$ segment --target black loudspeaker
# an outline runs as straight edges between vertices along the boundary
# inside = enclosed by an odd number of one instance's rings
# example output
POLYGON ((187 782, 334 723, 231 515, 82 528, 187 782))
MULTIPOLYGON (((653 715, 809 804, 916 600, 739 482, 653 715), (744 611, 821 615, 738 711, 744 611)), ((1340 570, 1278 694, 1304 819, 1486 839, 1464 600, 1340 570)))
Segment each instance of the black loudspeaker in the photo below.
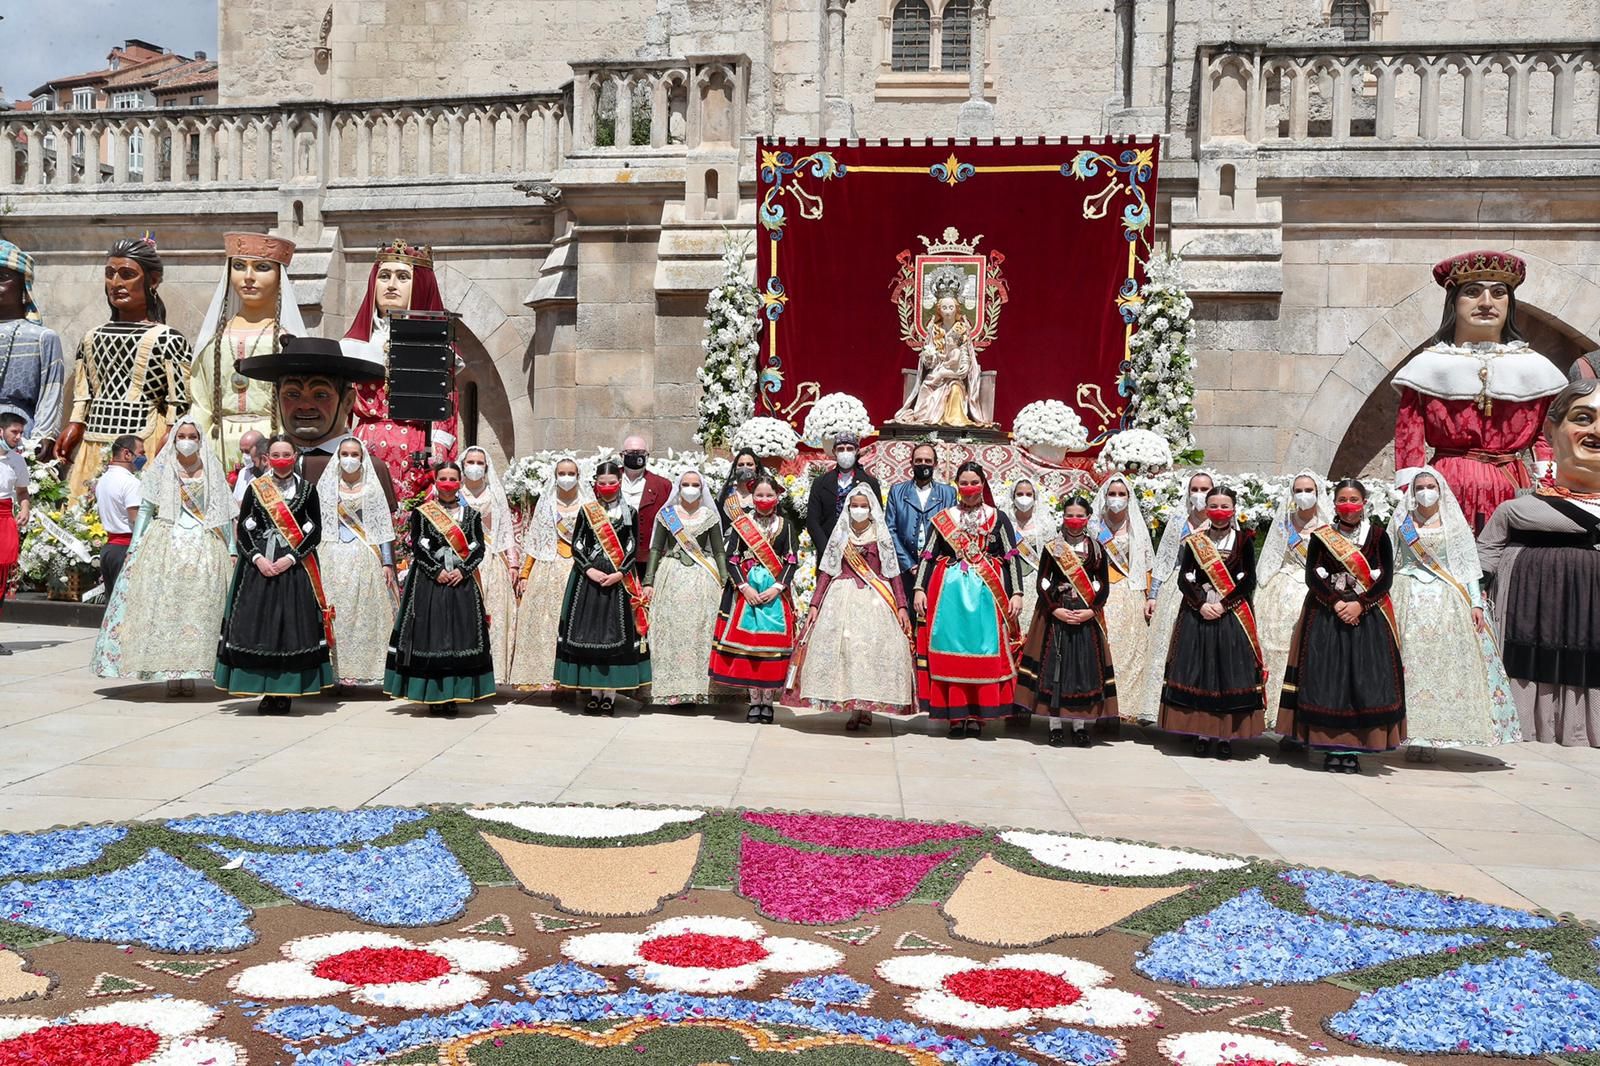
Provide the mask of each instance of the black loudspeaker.
POLYGON ((431 422, 447 420, 450 412, 449 396, 454 387, 455 355, 453 347, 456 316, 449 312, 410 311, 391 313, 388 349, 388 377, 389 417, 399 421, 431 422))

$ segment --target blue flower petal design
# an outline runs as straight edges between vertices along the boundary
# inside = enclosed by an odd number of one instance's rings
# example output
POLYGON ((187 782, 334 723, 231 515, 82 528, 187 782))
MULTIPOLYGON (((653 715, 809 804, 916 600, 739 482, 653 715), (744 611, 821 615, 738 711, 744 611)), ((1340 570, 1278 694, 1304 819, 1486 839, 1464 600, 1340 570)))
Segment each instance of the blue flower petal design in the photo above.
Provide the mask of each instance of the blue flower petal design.
POLYGON ((802 978, 792 983, 779 994, 794 1001, 814 1003, 819 1006, 863 1006, 871 1000, 874 991, 871 987, 842 974, 829 974, 802 978))
POLYGON ((374 840, 386 835, 400 826, 427 817, 426 811, 388 807, 359 809, 352 811, 322 810, 279 813, 246 813, 196 817, 166 822, 168 828, 190 835, 225 837, 276 847, 330 847, 374 840))
POLYGON ((106 847, 125 838, 128 829, 118 826, 94 826, 32 834, 0 834, 0 877, 55 872, 87 864, 100 858, 106 847))
POLYGON ((1329 1031, 1358 1043, 1406 1053, 1458 1052, 1485 1055, 1534 1056, 1600 1050, 1600 988, 1562 976, 1547 964, 1548 955, 1532 951, 1482 964, 1469 964, 1432 978, 1419 978, 1363 995, 1351 1008, 1329 1019, 1329 1031))
POLYGON ((255 933, 247 926, 250 911, 197 871, 159 849, 152 849, 134 864, 108 873, 79 878, 0 884, 0 918, 82 940, 140 944, 166 952, 195 953, 238 949, 255 941, 255 933))
POLYGON ((519 982, 525 991, 532 995, 589 994, 612 991, 612 984, 601 975, 572 962, 562 962, 530 973, 521 978, 519 982))
POLYGON ((435 924, 459 917, 472 893, 471 882, 437 832, 431 829, 422 837, 401 845, 317 852, 268 853, 233 850, 213 843, 206 846, 231 861, 243 857, 243 867, 292 899, 313 906, 343 912, 370 924, 389 926, 415 926, 435 924))
POLYGON ((1156 980, 1195 987, 1220 988, 1265 984, 1311 983, 1332 975, 1362 969, 1396 960, 1479 943, 1482 938, 1464 934, 1429 934, 1344 923, 1285 911, 1268 903, 1259 888, 1252 888, 1203 915, 1191 919, 1177 930, 1158 936, 1135 961, 1136 970, 1156 980))
POLYGON ((1051 1031, 1027 1035, 1019 1038, 1018 1043, 1043 1055, 1050 1060, 1076 1066, 1106 1066, 1121 1060, 1125 1052, 1118 1040, 1069 1028, 1059 1028, 1051 1031))
POLYGON ((284 1040, 297 1043, 311 1040, 344 1038, 367 1024, 371 1019, 349 1013, 331 1005, 285 1007, 271 1011, 257 1021, 254 1028, 284 1040))
POLYGON ((1557 923, 1552 919, 1525 911, 1490 905, 1424 890, 1398 887, 1379 881, 1359 879, 1319 870, 1297 869, 1282 874, 1280 879, 1305 889, 1307 903, 1313 910, 1347 919, 1413 929, 1456 929, 1490 927, 1503 930, 1549 928, 1557 923))

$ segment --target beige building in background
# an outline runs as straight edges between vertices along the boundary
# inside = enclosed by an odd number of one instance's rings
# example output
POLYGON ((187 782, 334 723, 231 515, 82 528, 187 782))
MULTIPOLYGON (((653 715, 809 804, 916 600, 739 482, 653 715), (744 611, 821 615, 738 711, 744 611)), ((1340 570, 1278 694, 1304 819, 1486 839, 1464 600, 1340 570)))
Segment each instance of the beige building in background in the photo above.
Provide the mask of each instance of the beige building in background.
MULTIPOLYGON (((1561 364, 1600 344, 1600 8, 1593 0, 1509 0, 1493 6, 1418 0, 332 0, 223 0, 218 104, 103 113, 0 113, 1 230, 38 256, 40 302, 69 345, 107 314, 98 279, 104 249, 118 236, 152 230, 170 267, 164 291, 173 324, 192 335, 217 276, 224 230, 273 228, 301 245, 292 270, 308 322, 338 336, 361 296, 374 247, 395 237, 434 246, 447 305, 463 314, 465 436, 505 454, 618 441, 629 427, 652 431, 657 448, 691 443, 704 302, 727 231, 753 228, 754 136, 904 138, 971 136, 1163 137, 1157 236, 1185 256, 1198 311, 1198 438, 1213 462, 1230 469, 1353 471, 1385 465, 1395 403, 1387 378, 1436 329, 1442 300, 1428 269, 1442 255, 1476 246, 1514 249, 1530 262, 1519 313, 1533 344, 1561 364), (82 132, 107 144, 107 165, 90 174, 55 168, 41 144, 82 132), (145 146, 184 143, 184 167, 126 166, 133 135, 145 146)), ((883 373, 897 373, 900 353, 885 351, 883 373)))

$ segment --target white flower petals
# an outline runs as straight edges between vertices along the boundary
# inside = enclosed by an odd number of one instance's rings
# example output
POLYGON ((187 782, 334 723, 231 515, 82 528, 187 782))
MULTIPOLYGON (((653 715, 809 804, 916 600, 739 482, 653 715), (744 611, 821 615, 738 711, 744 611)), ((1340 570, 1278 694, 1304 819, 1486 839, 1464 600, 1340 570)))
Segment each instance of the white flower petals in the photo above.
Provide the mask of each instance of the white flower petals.
POLYGON ((104 1024, 113 1023, 148 1029, 166 1038, 177 1038, 198 1033, 214 1025, 221 1013, 203 1002, 181 999, 165 999, 109 1003, 76 1012, 72 1015, 73 1022, 79 1024, 104 1024))
POLYGON ((641 934, 595 933, 571 937, 560 946, 563 956, 586 966, 629 966, 631 978, 661 990, 705 994, 723 994, 753 988, 768 972, 785 973, 815 972, 842 965, 844 953, 828 946, 797 938, 767 936, 762 926, 749 920, 724 916, 683 916, 656 921, 641 934), (650 941, 686 936, 724 938, 746 942, 761 956, 745 963, 736 956, 727 959, 740 964, 725 966, 693 966, 652 961, 643 954, 650 941))
POLYGON ((609 932, 578 935, 568 939, 561 947, 562 954, 576 962, 592 967, 633 965, 639 963, 639 949, 645 939, 645 935, 609 932))
POLYGON ((916 989, 939 989, 948 977, 964 971, 983 968, 984 964, 967 958, 937 954, 894 957, 880 963, 876 969, 879 977, 890 983, 916 989))
POLYGON ((362 948, 413 947, 413 943, 405 938, 388 933, 357 931, 342 931, 333 933, 298 938, 285 943, 281 950, 286 958, 304 963, 315 963, 331 957, 362 948))
POLYGON ((461 973, 450 973, 422 981, 360 986, 351 993, 352 1000, 369 1005, 411 1010, 431 1010, 462 1005, 489 993, 489 985, 479 977, 461 973))
POLYGON ((349 984, 317 977, 312 971, 310 963, 294 960, 284 960, 254 966, 240 972, 230 979, 229 988, 242 995, 254 998, 282 1000, 323 998, 349 990, 349 984))
POLYGON ((1158 876, 1186 870, 1212 872, 1243 867, 1245 863, 1241 860, 1144 845, 1023 831, 1008 831, 1000 835, 1002 841, 1024 849, 1039 862, 1064 870, 1105 875, 1136 876, 1158 876))
POLYGON ((463 812, 477 819, 506 823, 533 833, 584 839, 607 839, 649 834, 674 823, 692 822, 705 816, 704 810, 683 809, 646 810, 573 806, 531 806, 521 807, 500 806, 485 808, 468 808, 463 812))
POLYGON ((462 1005, 489 993, 489 984, 472 974, 499 971, 520 963, 527 957, 522 950, 506 943, 459 937, 420 943, 389 934, 353 930, 298 938, 285 943, 280 949, 285 959, 247 968, 230 979, 229 988, 242 995, 269 1000, 316 999, 346 993, 359 1002, 402 1009, 431 1010, 462 1005), (447 973, 417 981, 374 982, 361 984, 326 979, 314 973, 318 965, 329 958, 364 949, 399 949, 429 953, 444 961, 451 969, 447 973))

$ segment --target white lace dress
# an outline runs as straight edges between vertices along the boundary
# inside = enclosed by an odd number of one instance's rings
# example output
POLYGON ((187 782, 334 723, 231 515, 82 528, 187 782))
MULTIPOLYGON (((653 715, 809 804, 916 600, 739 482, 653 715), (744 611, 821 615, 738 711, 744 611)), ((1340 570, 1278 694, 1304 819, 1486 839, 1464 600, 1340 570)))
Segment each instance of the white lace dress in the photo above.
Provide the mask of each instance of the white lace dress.
MULTIPOLYGON (((1110 589, 1104 611, 1107 636, 1115 669, 1119 706, 1124 698, 1137 714, 1137 699, 1143 691, 1151 626, 1145 622, 1144 611, 1149 575, 1147 571, 1125 575, 1113 561, 1108 566, 1110 589)), ((1126 526, 1113 535, 1108 554, 1116 559, 1128 559, 1129 533, 1126 526)))
POLYGON ((1019 617, 1021 626, 1026 629, 1032 620, 1038 597, 1038 565, 1046 540, 1054 533, 1047 520, 1035 517, 1027 526, 1019 524, 1014 525, 1019 537, 1019 546, 1022 550, 1023 592, 1024 603, 1019 617))
MULTIPOLYGON (((794 687, 800 699, 811 706, 839 711, 856 710, 914 715, 915 674, 910 645, 900 626, 896 609, 847 567, 827 583, 818 614, 807 641, 805 659, 794 687)), ((876 544, 859 546, 870 567, 876 565, 878 557, 876 544)), ((899 577, 885 580, 898 585, 899 577)))
MULTIPOLYGON (((692 559, 659 524, 654 534, 668 542, 653 570, 653 596, 650 606, 650 659, 652 671, 651 702, 666 705, 710 702, 716 695, 709 674, 711 647, 723 589, 723 584, 692 559)), ((722 538, 715 511, 703 504, 692 518, 685 518, 685 530, 696 538, 708 559, 722 552, 710 544, 722 538), (704 534, 710 527, 719 527, 711 537, 704 534)), ((653 552, 662 543, 660 539, 652 547, 653 552)))
MULTIPOLYGON (((515 619, 510 664, 506 682, 510 686, 538 691, 553 691, 557 688, 554 678, 555 654, 562 602, 573 562, 571 543, 579 505, 575 504, 556 519, 554 533, 557 544, 556 558, 549 560, 536 559, 530 554, 525 558, 526 581, 515 619)), ((541 521, 537 513, 531 521, 541 521)))
POLYGON ((1310 531, 1306 531, 1298 547, 1287 546, 1278 566, 1258 589, 1254 598, 1254 606, 1266 669, 1266 723, 1276 723, 1293 634, 1302 612, 1308 592, 1303 549, 1309 544, 1310 531))
MULTIPOLYGON (((517 629, 516 618, 518 603, 514 587, 514 578, 507 560, 514 556, 515 535, 513 530, 497 530, 492 527, 496 517, 495 511, 487 506, 486 494, 475 497, 463 485, 462 494, 479 512, 485 524, 484 538, 489 545, 508 545, 513 547, 487 553, 479 568, 484 604, 490 620, 490 642, 495 677, 498 682, 509 684, 515 636, 517 629)), ((509 521, 509 512, 500 515, 500 520, 509 521)))
MULTIPOLYGON (((341 518, 336 536, 325 536, 317 549, 326 595, 335 608, 333 663, 336 677, 344 684, 367 686, 383 684, 386 655, 396 607, 388 587, 379 552, 341 518)), ((363 513, 364 487, 350 493, 340 484, 340 508, 365 527, 371 518, 363 513)))

